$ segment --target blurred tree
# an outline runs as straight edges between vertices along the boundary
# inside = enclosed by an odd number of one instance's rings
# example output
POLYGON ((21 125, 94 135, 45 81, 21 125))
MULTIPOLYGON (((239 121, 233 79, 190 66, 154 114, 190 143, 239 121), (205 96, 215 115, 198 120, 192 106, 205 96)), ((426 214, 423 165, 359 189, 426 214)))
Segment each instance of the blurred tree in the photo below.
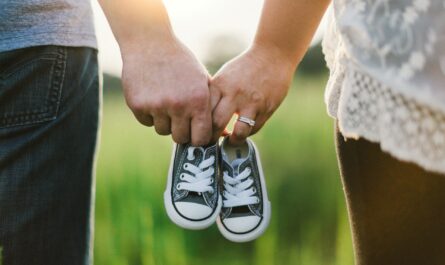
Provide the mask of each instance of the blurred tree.
POLYGON ((211 41, 207 52, 205 56, 204 63, 209 71, 212 75, 217 72, 220 67, 225 63, 239 54, 246 48, 246 44, 237 38, 232 36, 225 35, 221 35, 216 37, 211 41))
POLYGON ((303 74, 312 75, 316 75, 326 73, 328 69, 326 66, 326 64, 322 50, 321 42, 319 42, 319 43, 315 45, 310 47, 306 53, 300 64, 299 64, 297 72, 303 74))
MULTIPOLYGON (((243 43, 238 39, 232 36, 225 35, 221 35, 216 37, 212 40, 205 58, 205 64, 210 73, 213 74, 225 63, 242 52, 246 47, 245 43, 243 43)), ((321 44, 320 42, 315 45, 311 46, 308 50, 300 64, 297 73, 302 74, 313 75, 326 74, 328 69, 327 69, 322 50, 321 44)))
POLYGON ((103 73, 103 92, 107 94, 110 93, 112 94, 117 93, 122 93, 122 88, 121 79, 117 76, 107 73, 103 73))

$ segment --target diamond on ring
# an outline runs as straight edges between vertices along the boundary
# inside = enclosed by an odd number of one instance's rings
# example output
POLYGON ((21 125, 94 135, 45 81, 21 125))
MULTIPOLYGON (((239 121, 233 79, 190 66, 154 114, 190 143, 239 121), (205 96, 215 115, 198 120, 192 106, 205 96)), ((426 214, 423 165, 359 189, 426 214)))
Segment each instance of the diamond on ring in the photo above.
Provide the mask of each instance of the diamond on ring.
POLYGON ((246 117, 243 116, 239 116, 238 119, 238 121, 245 123, 252 127, 255 126, 255 121, 246 117))

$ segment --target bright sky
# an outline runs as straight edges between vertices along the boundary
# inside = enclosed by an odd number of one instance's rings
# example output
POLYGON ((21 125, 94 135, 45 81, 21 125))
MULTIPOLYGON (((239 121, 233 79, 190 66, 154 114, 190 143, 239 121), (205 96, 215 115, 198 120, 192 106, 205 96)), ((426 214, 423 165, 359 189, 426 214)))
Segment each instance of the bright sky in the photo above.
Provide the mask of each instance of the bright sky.
MULTIPOLYGON (((222 35, 231 36, 241 41, 246 45, 253 39, 258 21, 260 16, 263 0, 164 0, 172 22, 173 27, 178 37, 203 61, 210 44, 214 38, 222 35)), ((122 64, 120 57, 118 46, 113 36, 106 20, 97 2, 93 0, 93 5, 96 17, 96 27, 99 45, 101 66, 105 72, 120 75, 122 64)))

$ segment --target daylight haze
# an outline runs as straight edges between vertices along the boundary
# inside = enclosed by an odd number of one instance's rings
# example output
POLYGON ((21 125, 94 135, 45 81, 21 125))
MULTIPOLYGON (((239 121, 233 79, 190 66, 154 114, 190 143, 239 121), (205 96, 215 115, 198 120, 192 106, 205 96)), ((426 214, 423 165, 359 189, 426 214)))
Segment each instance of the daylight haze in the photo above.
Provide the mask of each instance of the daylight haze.
MULTIPOLYGON (((239 41, 245 48, 254 36, 260 15, 263 1, 261 0, 164 0, 166 5, 171 19, 174 30, 179 37, 201 60, 205 60, 213 40, 218 37, 223 36, 228 36, 239 41)), ((96 27, 99 43, 101 64, 104 71, 116 75, 120 75, 122 64, 118 46, 109 27, 105 17, 96 1, 92 1, 96 17, 96 27)))

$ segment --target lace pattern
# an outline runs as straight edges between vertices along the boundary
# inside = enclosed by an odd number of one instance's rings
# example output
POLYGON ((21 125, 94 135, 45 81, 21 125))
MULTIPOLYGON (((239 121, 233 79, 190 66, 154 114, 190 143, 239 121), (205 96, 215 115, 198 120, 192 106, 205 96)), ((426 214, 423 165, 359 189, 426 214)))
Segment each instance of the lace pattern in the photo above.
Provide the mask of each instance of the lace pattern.
POLYGON ((363 137, 374 142, 379 142, 382 149, 401 160, 414 162, 428 170, 445 173, 445 114, 438 111, 417 103, 414 99, 410 99, 381 84, 375 79, 363 73, 350 68, 346 74, 338 107, 338 117, 340 129, 344 136, 354 138, 363 137))
POLYGON ((329 115, 337 119, 342 133, 347 137, 357 138, 362 137, 368 140, 379 143, 382 149, 400 160, 413 162, 430 171, 445 173, 445 36, 445 21, 443 17, 445 10, 445 1, 418 0, 402 1, 378 0, 334 0, 327 31, 323 40, 323 50, 330 72, 330 77, 326 88, 325 99, 329 115))

